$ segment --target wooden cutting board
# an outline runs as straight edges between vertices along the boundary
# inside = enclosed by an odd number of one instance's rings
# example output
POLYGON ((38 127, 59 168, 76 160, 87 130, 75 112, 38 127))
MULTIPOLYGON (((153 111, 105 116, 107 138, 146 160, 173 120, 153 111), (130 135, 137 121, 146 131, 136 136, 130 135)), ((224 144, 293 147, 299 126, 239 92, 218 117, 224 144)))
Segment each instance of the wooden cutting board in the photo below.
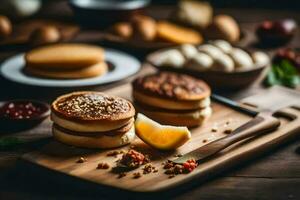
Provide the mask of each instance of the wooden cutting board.
MULTIPOLYGON (((98 184, 100 188, 103 185, 128 191, 137 192, 158 192, 164 190, 173 188, 196 179, 200 181, 208 178, 215 174, 223 171, 268 150, 294 136, 300 132, 300 109, 288 108, 284 109, 284 113, 288 113, 290 118, 280 118, 282 123, 278 130, 260 137, 253 138, 242 141, 229 148, 226 149, 213 158, 207 161, 202 163, 190 174, 180 175, 170 178, 165 174, 161 164, 169 158, 173 158, 176 155, 186 153, 209 142, 225 136, 223 132, 227 127, 236 128, 252 118, 225 106, 213 102, 212 105, 214 113, 208 122, 202 127, 192 129, 192 139, 178 150, 171 152, 161 152, 151 148, 138 139, 135 140, 133 144, 136 149, 151 156, 152 164, 158 168, 158 172, 145 175, 137 179, 133 178, 133 172, 142 172, 141 168, 128 172, 126 176, 119 179, 117 174, 110 169, 106 170, 96 169, 98 162, 107 162, 111 166, 115 166, 115 161, 120 157, 108 157, 107 153, 112 150, 89 150, 67 146, 55 141, 52 141, 39 150, 24 155, 22 159, 32 164, 42 166, 42 169, 46 168, 64 174, 79 178, 84 181, 92 182, 98 184), (76 162, 80 156, 87 158, 87 162, 81 163, 76 162), (214 125, 219 127, 217 132, 210 131, 214 125)), ((107 91, 107 93, 117 95, 125 98, 130 99, 131 89, 130 85, 126 85, 107 91)), ((128 146, 120 148, 126 150, 131 147, 128 146)), ((252 101, 259 99, 257 95, 252 101)), ((247 102, 251 102, 251 98, 247 98, 247 102)))

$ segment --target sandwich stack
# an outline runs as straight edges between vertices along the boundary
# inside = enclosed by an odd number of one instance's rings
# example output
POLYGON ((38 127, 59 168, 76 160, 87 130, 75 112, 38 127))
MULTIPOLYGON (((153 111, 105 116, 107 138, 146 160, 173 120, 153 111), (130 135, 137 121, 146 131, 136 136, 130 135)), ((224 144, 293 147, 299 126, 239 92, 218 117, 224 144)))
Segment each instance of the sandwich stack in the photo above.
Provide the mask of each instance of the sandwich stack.
POLYGON ((100 47, 91 45, 79 44, 54 44, 56 45, 51 45, 37 48, 30 51, 25 55, 25 63, 26 61, 25 71, 29 74, 34 76, 50 78, 63 79, 76 79, 93 77, 103 75, 107 72, 107 65, 104 60, 104 50, 100 47))
POLYGON ((201 80, 196 79, 191 76, 168 72, 163 72, 155 74, 149 75, 135 79, 132 84, 133 90, 133 97, 135 101, 135 105, 138 110, 153 119, 161 123, 171 125, 193 127, 201 125, 211 116, 212 112, 210 105, 210 95, 211 91, 208 85, 201 80))
POLYGON ((75 92, 58 97, 52 104, 51 109, 51 118, 53 122, 53 134, 54 138, 63 143, 74 146, 89 148, 112 148, 122 146, 130 143, 135 138, 134 121, 135 110, 132 104, 128 101, 122 98, 114 96, 110 96, 99 92, 87 92, 75 92))

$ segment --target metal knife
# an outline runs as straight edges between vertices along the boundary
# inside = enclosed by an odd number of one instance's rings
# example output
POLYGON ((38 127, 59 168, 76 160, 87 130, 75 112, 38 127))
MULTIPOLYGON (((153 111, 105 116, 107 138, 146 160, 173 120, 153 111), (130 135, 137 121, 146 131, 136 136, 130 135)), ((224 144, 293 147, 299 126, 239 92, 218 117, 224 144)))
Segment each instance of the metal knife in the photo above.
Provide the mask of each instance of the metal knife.
POLYGON ((244 107, 239 103, 218 95, 214 94, 211 97, 213 100, 226 105, 243 112, 254 117, 253 119, 234 130, 233 132, 224 137, 207 144, 174 160, 171 161, 178 164, 181 164, 185 162, 190 159, 194 159, 198 162, 202 160, 210 157, 216 154, 227 147, 237 142, 250 137, 255 136, 266 133, 266 132, 274 130, 280 125, 280 121, 276 118, 272 116, 272 112, 267 110, 260 113, 256 111, 250 110, 244 107))

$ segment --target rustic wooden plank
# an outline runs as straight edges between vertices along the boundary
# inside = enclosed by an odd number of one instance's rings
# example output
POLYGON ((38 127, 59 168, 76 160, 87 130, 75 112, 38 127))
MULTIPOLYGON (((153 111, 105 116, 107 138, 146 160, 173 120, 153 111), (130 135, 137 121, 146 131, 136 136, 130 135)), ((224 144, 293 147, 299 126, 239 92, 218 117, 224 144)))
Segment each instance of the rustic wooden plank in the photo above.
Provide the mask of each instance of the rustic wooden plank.
MULTIPOLYGON (((212 133, 211 129, 216 123, 224 129, 226 122, 230 119, 232 128, 237 127, 249 120, 251 118, 226 106, 213 103, 214 114, 207 124, 202 127, 192 129, 192 137, 191 141, 179 149, 175 152, 159 152, 151 148, 138 139, 133 144, 139 148, 143 152, 148 152, 152 157, 152 164, 160 169, 158 173, 146 175, 137 180, 132 178, 132 173, 141 170, 139 169, 134 170, 125 177, 121 179, 116 179, 117 175, 111 171, 97 170, 96 167, 98 162, 106 162, 113 166, 116 159, 105 156, 107 151, 103 150, 88 150, 71 147, 54 141, 37 151, 25 155, 23 159, 44 167, 89 181, 103 185, 121 188, 126 190, 143 192, 150 191, 156 191, 173 187, 188 182, 196 177, 200 180, 205 179, 209 176, 241 162, 246 161, 250 157, 269 148, 295 134, 295 129, 300 129, 300 118, 293 121, 282 120, 282 125, 278 130, 260 137, 243 141, 227 149, 212 159, 200 164, 193 173, 177 176, 171 179, 163 173, 161 163, 176 154, 180 153, 184 154, 200 146, 204 145, 203 140, 205 139, 210 141, 226 136, 221 129, 216 133, 212 133), (88 159, 88 162, 81 164, 76 163, 78 157, 83 155, 88 159)), ((126 98, 131 100, 131 87, 129 84, 106 91, 108 93, 126 98)), ((291 110, 299 116, 300 112, 296 110, 291 110)), ((129 147, 123 147, 124 151, 129 147)))

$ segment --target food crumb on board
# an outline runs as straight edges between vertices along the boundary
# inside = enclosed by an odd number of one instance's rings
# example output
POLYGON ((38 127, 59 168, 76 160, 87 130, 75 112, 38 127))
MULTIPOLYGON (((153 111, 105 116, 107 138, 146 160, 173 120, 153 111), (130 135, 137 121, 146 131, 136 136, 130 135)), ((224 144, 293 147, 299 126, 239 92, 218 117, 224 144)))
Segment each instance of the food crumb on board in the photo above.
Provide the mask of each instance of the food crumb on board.
POLYGON ((83 157, 81 157, 75 162, 79 163, 83 163, 87 161, 87 159, 83 157))

